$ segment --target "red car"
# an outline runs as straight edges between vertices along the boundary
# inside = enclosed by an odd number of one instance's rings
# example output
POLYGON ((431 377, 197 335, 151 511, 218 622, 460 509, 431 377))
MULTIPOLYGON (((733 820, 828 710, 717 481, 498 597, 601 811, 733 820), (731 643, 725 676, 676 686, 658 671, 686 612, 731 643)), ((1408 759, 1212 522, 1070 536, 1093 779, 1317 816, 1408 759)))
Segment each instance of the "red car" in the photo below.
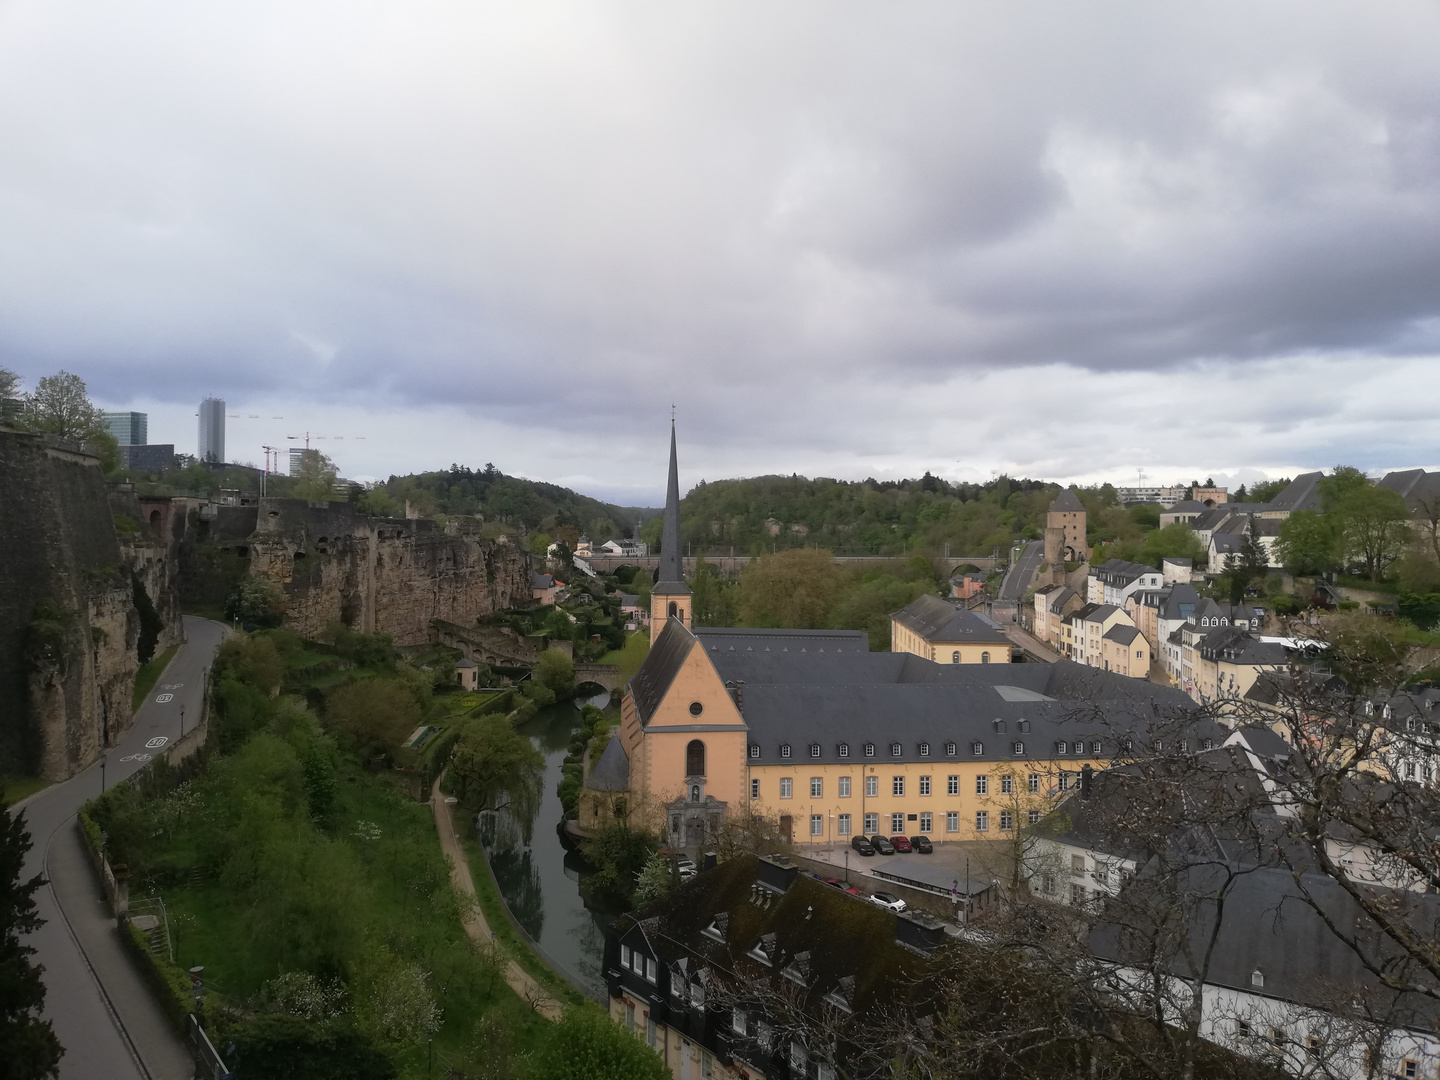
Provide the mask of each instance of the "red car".
POLYGON ((853 895, 860 895, 860 890, 852 885, 847 881, 834 878, 825 879, 825 884, 853 895))
POLYGON ((912 846, 910 839, 907 836, 901 835, 895 835, 890 837, 890 841, 896 852, 912 852, 912 846))

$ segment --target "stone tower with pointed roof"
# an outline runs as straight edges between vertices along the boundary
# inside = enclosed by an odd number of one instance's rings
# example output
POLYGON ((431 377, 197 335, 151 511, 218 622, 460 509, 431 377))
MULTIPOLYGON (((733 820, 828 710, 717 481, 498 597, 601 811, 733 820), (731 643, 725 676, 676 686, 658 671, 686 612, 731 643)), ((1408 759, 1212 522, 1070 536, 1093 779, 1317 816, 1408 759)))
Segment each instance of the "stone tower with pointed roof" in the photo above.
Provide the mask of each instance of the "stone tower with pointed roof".
POLYGON ((1089 559, 1089 551, 1086 541, 1086 510, 1073 489, 1065 489, 1051 504, 1048 511, 1044 553, 1045 561, 1050 567, 1052 582, 1064 583, 1064 562, 1083 562, 1089 559))
POLYGON ((691 591, 684 582, 680 521, 678 471, 675 424, 672 418, 672 425, 669 470, 657 580, 651 594, 651 631, 656 634, 670 616, 677 618, 688 628, 692 625, 691 591))

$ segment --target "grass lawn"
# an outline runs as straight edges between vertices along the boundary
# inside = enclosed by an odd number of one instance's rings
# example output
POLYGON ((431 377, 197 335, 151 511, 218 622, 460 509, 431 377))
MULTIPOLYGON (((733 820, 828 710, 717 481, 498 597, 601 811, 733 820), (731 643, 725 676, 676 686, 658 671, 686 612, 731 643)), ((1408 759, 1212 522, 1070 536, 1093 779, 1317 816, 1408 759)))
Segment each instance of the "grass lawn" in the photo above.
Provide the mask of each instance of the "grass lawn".
POLYGON ((620 670, 621 674, 628 678, 636 674, 648 653, 650 642, 649 631, 637 631, 628 635, 624 649, 612 650, 601 657, 598 662, 604 664, 615 664, 620 670))
POLYGON ((1416 628, 1412 625, 1406 630, 1404 640, 1411 643, 1427 646, 1440 648, 1440 631, 1424 631, 1416 628))
POLYGON ((160 675, 178 651, 179 646, 175 645, 156 656, 148 663, 142 666, 137 673, 135 686, 132 698, 132 712, 138 709, 156 683, 160 675))
POLYGON ((0 791, 3 791, 3 801, 5 806, 10 806, 49 786, 50 781, 37 777, 20 777, 14 778, 0 777, 0 791))
MULTIPOLYGON (((428 806, 411 801, 399 792, 390 774, 369 773, 349 761, 341 769, 338 799, 326 832, 352 849, 365 869, 365 887, 353 916, 359 931, 372 941, 388 943, 425 966, 443 1008, 443 1022, 433 1041, 437 1075, 449 1069, 474 1071, 474 1025, 485 1014, 499 1020, 512 1034, 517 1052, 534 1048, 550 1025, 507 987, 497 967, 478 956, 457 919, 437 917, 417 881, 446 872, 428 806)), ((266 930, 248 917, 230 884, 195 873, 181 885, 171 884, 162 892, 178 942, 175 961, 182 967, 205 964, 207 985, 221 998, 240 1002, 253 998, 276 972, 256 958, 255 941, 266 930)), ((427 1076, 427 1048, 423 1042, 400 1050, 396 1058, 403 1078, 427 1076)), ((176 863, 198 865, 201 855, 179 830, 164 842, 176 863)), ((500 912, 497 924, 509 928, 500 912)))

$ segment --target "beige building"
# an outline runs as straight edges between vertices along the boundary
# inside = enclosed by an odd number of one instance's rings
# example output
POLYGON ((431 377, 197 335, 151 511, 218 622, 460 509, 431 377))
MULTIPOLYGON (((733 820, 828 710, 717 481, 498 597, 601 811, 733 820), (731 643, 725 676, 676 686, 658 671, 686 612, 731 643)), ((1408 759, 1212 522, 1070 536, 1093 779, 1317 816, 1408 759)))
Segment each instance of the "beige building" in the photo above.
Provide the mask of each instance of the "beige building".
MULTIPOLYGON (((1063 620, 1062 653, 1077 662, 1107 671, 1105 641, 1106 635, 1116 627, 1135 629, 1135 623, 1124 610, 1116 605, 1090 603, 1078 609, 1063 620)), ((1149 647, 1147 643, 1143 648, 1145 659, 1144 674, 1148 674, 1149 647)), ((1130 674, 1128 661, 1127 670, 1121 673, 1130 674)))
POLYGON ((939 663, 966 664, 1010 663, 1011 658, 1011 642, 994 622, 978 612, 963 609, 937 597, 924 595, 891 616, 891 651, 908 653, 939 663))
POLYGON ((1074 589, 1058 584, 1051 584, 1036 590, 1034 600, 1033 633, 1041 640, 1060 650, 1064 637, 1063 628, 1064 618, 1083 606, 1084 601, 1074 589))

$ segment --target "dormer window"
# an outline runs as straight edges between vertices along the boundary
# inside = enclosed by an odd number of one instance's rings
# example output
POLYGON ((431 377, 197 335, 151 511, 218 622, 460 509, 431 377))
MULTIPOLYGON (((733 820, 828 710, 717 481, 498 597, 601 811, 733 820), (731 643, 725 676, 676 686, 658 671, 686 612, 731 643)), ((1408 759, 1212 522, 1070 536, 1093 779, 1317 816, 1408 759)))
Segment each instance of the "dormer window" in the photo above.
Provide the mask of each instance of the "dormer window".
POLYGON ((864 756, 870 758, 875 756, 875 744, 868 742, 864 744, 864 756))
POLYGON ((1057 756, 1064 756, 1068 750, 1068 743, 1062 740, 1056 743, 1057 756))
POLYGON ((984 751, 982 742, 977 741, 972 743, 972 756, 982 756, 984 751))
POLYGON ((812 743, 810 746, 810 756, 813 758, 819 758, 821 755, 821 747, 819 743, 812 743))
POLYGON ((1023 757, 1025 752, 1025 745, 1023 741, 1018 741, 1018 740, 1013 743, 1013 752, 1016 757, 1023 757))
POLYGON ((780 752, 781 757, 787 759, 791 757, 791 749, 789 743, 781 743, 780 752))
POLYGON ((945 745, 945 751, 946 755, 952 757, 956 755, 957 749, 955 742, 947 742, 945 745))
POLYGON ((1006 730, 1006 723, 1003 719, 997 718, 993 721, 992 728, 997 733, 1004 733, 1006 730))
POLYGON ((1264 979, 1264 975, 1261 969, 1258 967, 1251 972, 1250 979, 1250 984, 1254 987, 1263 988, 1265 984, 1264 979))
POLYGON ((1018 731, 1021 733, 1028 733, 1030 730, 1030 720, 1021 718, 1018 723, 1018 731))
POLYGON ((892 757, 900 757, 902 754, 902 744, 898 742, 894 742, 890 746, 892 757))
POLYGON ((749 744, 749 757, 752 759, 758 759, 760 756, 760 748, 758 744, 749 744))
POLYGON ((926 757, 930 756, 930 744, 927 742, 921 742, 919 745, 919 753, 921 757, 926 757))
POLYGON ((848 743, 840 743, 837 748, 838 756, 841 758, 848 758, 848 743))

